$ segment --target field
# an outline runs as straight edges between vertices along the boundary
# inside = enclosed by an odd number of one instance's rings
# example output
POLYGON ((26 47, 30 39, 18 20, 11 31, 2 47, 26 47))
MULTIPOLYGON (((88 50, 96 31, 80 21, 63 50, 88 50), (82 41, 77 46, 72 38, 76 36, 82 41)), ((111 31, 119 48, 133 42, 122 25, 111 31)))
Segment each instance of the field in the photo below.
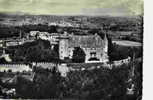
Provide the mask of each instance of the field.
POLYGON ((131 41, 125 40, 115 40, 111 42, 115 43, 119 45, 126 46, 142 46, 142 43, 138 42, 131 41))

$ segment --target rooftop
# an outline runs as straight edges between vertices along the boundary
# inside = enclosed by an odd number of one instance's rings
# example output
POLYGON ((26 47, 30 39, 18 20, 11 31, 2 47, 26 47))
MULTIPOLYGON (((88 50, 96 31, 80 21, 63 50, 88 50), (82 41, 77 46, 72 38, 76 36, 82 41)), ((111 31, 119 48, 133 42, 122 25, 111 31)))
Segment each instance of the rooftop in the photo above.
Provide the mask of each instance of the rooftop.
POLYGON ((72 47, 79 47, 80 46, 84 48, 99 48, 104 46, 104 40, 98 35, 84 35, 82 36, 78 35, 74 35, 70 37, 69 42, 69 46, 72 47))

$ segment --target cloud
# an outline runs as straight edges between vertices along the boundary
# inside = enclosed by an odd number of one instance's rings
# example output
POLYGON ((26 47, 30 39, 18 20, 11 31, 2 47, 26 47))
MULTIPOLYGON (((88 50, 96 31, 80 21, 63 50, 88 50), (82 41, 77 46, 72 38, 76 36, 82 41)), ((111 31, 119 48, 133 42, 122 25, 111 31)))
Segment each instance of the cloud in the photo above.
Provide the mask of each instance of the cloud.
POLYGON ((83 15, 116 15, 138 15, 143 13, 143 1, 141 0, 0 0, 0 12, 21 12, 33 14, 43 14, 62 15, 83 15))

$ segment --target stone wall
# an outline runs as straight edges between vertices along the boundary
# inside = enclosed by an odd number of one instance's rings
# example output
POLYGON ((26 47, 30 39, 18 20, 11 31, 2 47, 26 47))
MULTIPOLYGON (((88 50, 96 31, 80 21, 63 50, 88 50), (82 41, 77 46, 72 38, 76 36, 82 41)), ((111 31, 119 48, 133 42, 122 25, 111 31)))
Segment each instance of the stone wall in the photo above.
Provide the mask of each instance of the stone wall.
POLYGON ((32 70, 28 65, 22 64, 0 64, 0 72, 8 71, 11 70, 13 72, 19 72, 28 71, 32 71, 32 70))
POLYGON ((131 61, 131 57, 128 57, 128 58, 116 61, 113 61, 113 65, 115 66, 119 66, 123 64, 127 64, 131 61))
MULTIPOLYGON (((10 70, 13 72, 19 72, 28 71, 32 71, 32 68, 29 67, 29 65, 23 64, 0 64, 0 72, 2 72, 10 70)), ((35 65, 38 67, 40 67, 46 69, 53 69, 51 68, 58 66, 56 64, 48 62, 39 62, 35 65)))
MULTIPOLYGON (((104 63, 70 63, 64 64, 64 68, 65 67, 68 67, 69 69, 76 70, 86 70, 84 69, 90 70, 96 68, 101 68, 110 69, 114 66, 117 67, 123 65, 121 64, 126 64, 130 63, 131 59, 129 56, 128 58, 116 61, 112 61, 114 62, 112 64, 104 63)), ((32 69, 28 66, 30 65, 22 64, 0 64, 0 72, 2 72, 10 70, 13 72, 19 72, 28 71, 32 71, 32 69)), ((35 63, 37 67, 40 67, 46 69, 51 69, 55 67, 59 67, 63 66, 62 64, 57 64, 49 62, 37 62, 39 63, 35 63)))
POLYGON ((48 62, 39 62, 35 65, 38 67, 41 67, 45 69, 53 69, 51 68, 58 66, 56 64, 48 62))

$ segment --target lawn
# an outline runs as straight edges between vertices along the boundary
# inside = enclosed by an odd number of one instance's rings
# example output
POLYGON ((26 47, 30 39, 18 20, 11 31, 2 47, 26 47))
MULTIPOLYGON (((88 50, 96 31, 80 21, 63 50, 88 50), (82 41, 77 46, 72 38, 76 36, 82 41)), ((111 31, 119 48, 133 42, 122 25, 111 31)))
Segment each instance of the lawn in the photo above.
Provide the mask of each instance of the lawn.
POLYGON ((115 43, 119 45, 126 46, 142 46, 142 43, 138 42, 131 41, 123 40, 115 40, 111 42, 115 43))

